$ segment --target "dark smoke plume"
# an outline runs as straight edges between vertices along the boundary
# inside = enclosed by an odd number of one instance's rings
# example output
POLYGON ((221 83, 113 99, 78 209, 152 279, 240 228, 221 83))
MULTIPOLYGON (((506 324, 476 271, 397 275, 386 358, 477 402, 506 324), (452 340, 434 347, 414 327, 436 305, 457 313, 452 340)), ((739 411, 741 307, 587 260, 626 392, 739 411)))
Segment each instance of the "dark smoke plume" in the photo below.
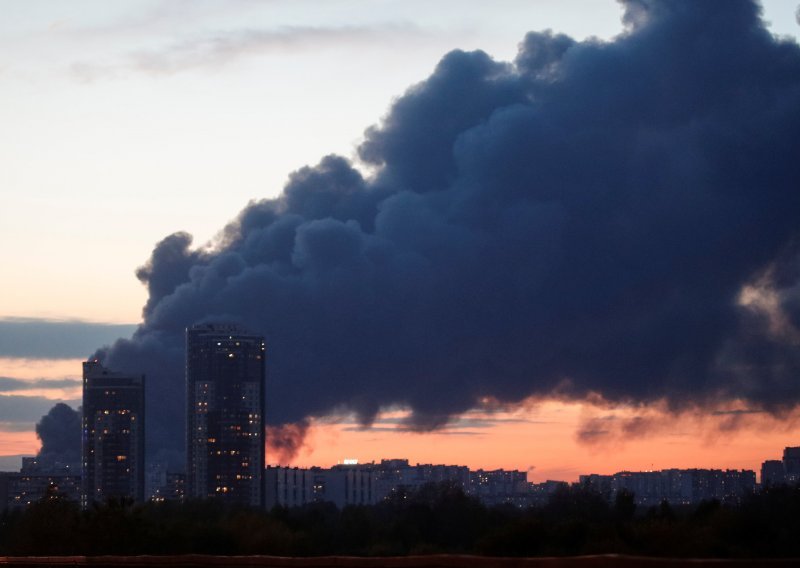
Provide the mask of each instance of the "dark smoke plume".
POLYGON ((286 424, 278 426, 268 426, 266 430, 266 441, 267 445, 266 450, 270 463, 288 464, 296 456, 303 445, 311 423, 307 420, 302 420, 295 423, 286 424))
POLYGON ((774 38, 762 25, 759 6, 750 0, 629 0, 624 2, 626 31, 611 42, 578 41, 548 32, 527 34, 513 63, 497 62, 481 51, 447 53, 430 77, 411 88, 393 104, 383 122, 368 129, 358 156, 376 173, 367 179, 346 159, 334 155, 292 174, 281 196, 249 204, 227 228, 214 248, 192 249, 191 236, 179 232, 164 239, 138 274, 150 292, 143 323, 133 336, 97 353, 108 367, 147 373, 150 448, 182 448, 184 328, 201 320, 234 320, 265 334, 268 344, 268 421, 274 425, 350 410, 368 425, 383 406, 402 405, 411 409, 410 427, 433 429, 488 397, 505 404, 533 396, 587 397, 644 404, 661 400, 674 409, 734 400, 777 414, 800 401, 800 358, 793 334, 800 315, 795 247, 800 229, 800 49, 796 43, 774 38), (773 302, 743 301, 746 288, 752 298, 773 298, 773 302))
POLYGON ((51 464, 58 462, 71 465, 81 463, 81 412, 73 409, 65 403, 58 403, 35 425, 36 436, 40 439, 42 445, 37 457, 42 462, 51 464))

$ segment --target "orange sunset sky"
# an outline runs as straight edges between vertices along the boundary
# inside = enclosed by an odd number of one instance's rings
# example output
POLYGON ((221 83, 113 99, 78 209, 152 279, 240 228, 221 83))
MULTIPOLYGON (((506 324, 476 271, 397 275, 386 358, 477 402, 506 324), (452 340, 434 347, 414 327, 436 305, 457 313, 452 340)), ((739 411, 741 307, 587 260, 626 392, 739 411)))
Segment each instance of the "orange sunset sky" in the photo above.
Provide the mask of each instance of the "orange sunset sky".
MULTIPOLYGON (((740 412, 744 405, 733 404, 714 413, 701 409, 691 409, 672 414, 656 406, 635 408, 622 406, 612 407, 599 401, 582 403, 552 400, 529 400, 513 408, 500 408, 487 403, 486 409, 471 411, 440 431, 429 433, 410 432, 399 423, 405 414, 401 409, 384 411, 372 427, 362 427, 349 416, 313 420, 300 450, 292 457, 269 450, 267 463, 302 466, 329 466, 353 457, 361 462, 392 458, 407 458, 410 462, 456 464, 485 469, 505 468, 528 471, 528 480, 538 482, 550 479, 574 481, 583 473, 612 473, 617 471, 699 467, 759 470, 762 460, 779 458, 784 446, 798 445, 798 415, 774 417, 767 414, 740 412)), ((79 359, 40 361, 0 358, 0 365, 14 374, 32 381, 42 377, 51 379, 74 378, 75 387, 54 389, 40 386, 18 394, 76 401, 80 399, 79 359)), ((39 446, 35 433, 29 428, 22 431, 1 431, 0 436, 0 456, 34 455, 39 446)))

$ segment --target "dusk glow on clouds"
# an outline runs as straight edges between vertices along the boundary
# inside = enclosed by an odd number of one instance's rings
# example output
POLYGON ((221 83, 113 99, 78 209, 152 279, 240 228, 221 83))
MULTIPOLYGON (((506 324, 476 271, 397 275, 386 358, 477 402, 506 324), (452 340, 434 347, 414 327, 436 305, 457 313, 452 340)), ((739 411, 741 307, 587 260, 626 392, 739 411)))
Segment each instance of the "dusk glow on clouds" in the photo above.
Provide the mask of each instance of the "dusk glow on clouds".
POLYGON ((458 425, 430 433, 413 433, 396 424, 402 413, 392 413, 388 422, 381 418, 372 429, 360 427, 356 421, 314 421, 309 429, 305 444, 290 462, 279 460, 273 452, 268 463, 291 463, 302 466, 335 464, 352 457, 364 462, 404 456, 414 463, 457 463, 485 469, 505 468, 527 470, 529 481, 541 482, 550 479, 576 481, 579 474, 590 472, 601 473, 679 468, 739 468, 758 469, 762 461, 778 457, 782 448, 797 442, 798 415, 779 420, 765 415, 710 414, 698 409, 677 416, 652 409, 612 408, 556 401, 530 402, 516 409, 488 414, 471 410, 458 425), (590 437, 588 428, 603 425, 590 437))
POLYGON ((751 467, 797 441, 798 294, 796 167, 799 61, 794 1, 764 1, 763 22, 747 2, 694 3, 614 2, 346 2, 314 0, 268 2, 80 2, 31 1, 14 7, 0 23, 0 152, 5 157, 0 177, 0 262, 8 268, 0 287, 0 456, 35 453, 39 445, 32 428, 57 400, 79 407, 81 360, 97 351, 111 367, 148 374, 149 448, 174 457, 183 443, 183 328, 201 320, 237 320, 268 337, 268 422, 298 426, 299 447, 284 458, 300 465, 327 465, 345 457, 388 458, 529 469, 531 480, 576 477, 578 473, 681 466, 751 467))

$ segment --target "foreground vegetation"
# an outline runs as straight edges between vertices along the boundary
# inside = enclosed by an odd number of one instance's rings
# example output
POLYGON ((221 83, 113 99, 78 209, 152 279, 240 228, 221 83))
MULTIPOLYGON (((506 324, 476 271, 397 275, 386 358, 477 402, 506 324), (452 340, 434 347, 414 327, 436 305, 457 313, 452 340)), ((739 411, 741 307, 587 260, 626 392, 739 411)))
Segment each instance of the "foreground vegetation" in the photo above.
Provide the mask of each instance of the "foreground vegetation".
POLYGON ((177 554, 192 553, 228 555, 251 554, 303 556, 330 555, 396 555, 442 553, 460 553, 502 556, 576 555, 606 553, 679 557, 800 557, 800 489, 784 487, 768 489, 747 499, 741 506, 729 507, 713 501, 694 507, 673 508, 666 504, 648 509, 636 508, 631 495, 621 495, 610 505, 598 495, 582 488, 565 488, 554 495, 546 506, 524 510, 507 507, 488 508, 451 485, 432 485, 375 506, 347 507, 340 511, 328 503, 293 509, 276 508, 270 512, 248 509, 226 508, 215 502, 153 503, 138 506, 116 502, 81 512, 75 503, 52 495, 23 511, 4 514, 0 520, 0 555, 88 555, 177 554))

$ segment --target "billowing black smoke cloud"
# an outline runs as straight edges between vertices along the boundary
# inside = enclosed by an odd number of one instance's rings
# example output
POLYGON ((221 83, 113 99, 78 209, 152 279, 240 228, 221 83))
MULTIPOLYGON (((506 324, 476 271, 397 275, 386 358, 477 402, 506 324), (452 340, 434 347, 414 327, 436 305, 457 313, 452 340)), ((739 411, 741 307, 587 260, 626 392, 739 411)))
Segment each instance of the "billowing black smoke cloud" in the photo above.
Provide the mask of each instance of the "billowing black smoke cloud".
POLYGON ((306 440, 306 435, 310 426, 310 420, 304 419, 296 422, 277 426, 268 426, 266 430, 266 439, 267 443, 266 452, 270 457, 270 461, 282 464, 288 464, 297 455, 299 451, 304 445, 308 447, 306 440))
POLYGON ((36 434, 42 444, 41 448, 37 456, 40 462, 52 464, 58 462, 71 465, 81 463, 81 414, 65 403, 57 403, 49 412, 40 419, 35 428, 36 434))
POLYGON ((511 403, 532 395, 584 396, 595 392, 610 400, 646 402, 665 399, 674 407, 738 398, 776 413, 800 400, 798 348, 768 324, 772 315, 740 305, 743 287, 767 281, 785 319, 798 323, 796 255, 791 252, 800 227, 800 50, 795 43, 775 40, 762 26, 757 5, 747 0, 629 0, 624 3, 627 31, 612 42, 578 41, 548 32, 528 34, 514 63, 498 63, 482 52, 447 53, 429 78, 407 90, 380 125, 369 129, 358 155, 376 171, 368 180, 345 159, 333 155, 292 175, 281 197, 247 205, 213 251, 191 249, 191 236, 179 232, 159 242, 148 264, 137 273, 151 293, 136 335, 97 353, 112 368, 147 373, 150 447, 180 449, 183 441, 183 328, 202 320, 235 320, 266 335, 268 343, 268 421, 278 425, 349 408, 368 424, 382 405, 401 404, 412 409, 411 426, 432 429, 486 397, 511 403))

